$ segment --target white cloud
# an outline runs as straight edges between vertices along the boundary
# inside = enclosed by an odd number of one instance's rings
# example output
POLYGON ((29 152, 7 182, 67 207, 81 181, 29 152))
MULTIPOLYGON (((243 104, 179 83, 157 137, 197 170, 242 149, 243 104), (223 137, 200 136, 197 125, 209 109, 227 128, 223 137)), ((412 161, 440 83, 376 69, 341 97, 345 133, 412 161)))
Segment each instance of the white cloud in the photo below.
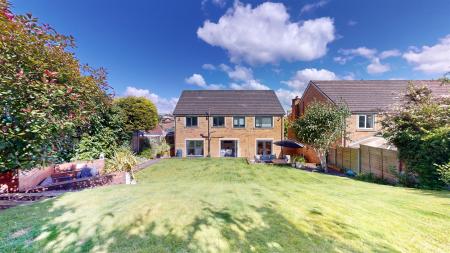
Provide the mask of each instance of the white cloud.
POLYGON ((387 64, 382 64, 379 59, 380 58, 373 58, 371 62, 367 67, 366 69, 369 74, 378 74, 386 72, 390 70, 390 66, 387 64))
POLYGON ((202 67, 203 69, 208 70, 216 70, 216 67, 214 65, 210 64, 203 64, 202 67))
POLYGON ((354 73, 351 72, 343 76, 339 76, 333 72, 325 69, 308 68, 306 69, 298 70, 295 74, 290 80, 286 81, 281 82, 285 84, 290 88, 289 89, 279 88, 276 92, 282 104, 285 109, 290 109, 291 104, 291 100, 297 96, 301 97, 309 81, 314 80, 341 80, 339 79, 348 80, 352 80, 355 78, 354 73))
POLYGON ((282 83, 286 84, 291 88, 295 90, 302 90, 307 87, 306 86, 310 80, 334 80, 338 79, 337 75, 333 72, 325 69, 308 68, 309 69, 298 70, 294 76, 289 80, 287 81, 283 81, 282 83))
POLYGON ((242 66, 238 65, 234 66, 234 69, 225 64, 221 64, 219 67, 225 72, 226 72, 230 79, 237 81, 245 81, 253 79, 253 74, 252 69, 242 66))
POLYGON ((379 58, 381 59, 385 59, 391 57, 396 57, 401 55, 401 52, 399 50, 395 49, 391 50, 387 50, 380 53, 379 58))
POLYGON ((225 7, 226 3, 226 0, 202 0, 201 4, 202 8, 203 9, 204 9, 207 3, 210 2, 216 6, 221 7, 225 7))
POLYGON ((442 74, 450 71, 450 34, 438 41, 440 42, 432 46, 424 46, 421 48, 416 50, 412 49, 407 52, 403 54, 403 58, 411 64, 414 65, 414 69, 427 73, 435 73, 442 74))
POLYGON ((300 97, 302 96, 302 92, 284 89, 281 88, 275 91, 275 92, 282 105, 285 109, 285 110, 289 110, 291 109, 292 99, 293 99, 297 96, 300 97))
POLYGON ((158 113, 172 113, 174 108, 175 107, 178 100, 179 99, 174 97, 170 98, 164 98, 154 93, 152 93, 147 89, 141 89, 130 86, 128 86, 125 91, 124 96, 129 96, 144 97, 151 100, 156 106, 158 110, 158 113))
POLYGON ((377 52, 377 50, 376 49, 372 49, 365 47, 357 47, 359 48, 351 49, 340 49, 339 52, 340 53, 345 56, 349 59, 351 59, 356 56, 360 56, 369 59, 373 58, 377 52))
POLYGON ((348 26, 355 26, 359 23, 357 21, 353 20, 349 20, 347 23, 348 26))
POLYGON ((190 77, 185 79, 185 81, 186 83, 196 85, 202 87, 206 86, 206 82, 203 77, 202 75, 198 74, 194 74, 190 77))
POLYGON ((220 84, 207 84, 207 83, 203 77, 202 75, 193 73, 193 75, 185 79, 185 82, 189 84, 195 85, 205 89, 213 90, 217 90, 222 88, 224 87, 220 84))
POLYGON ((291 22, 290 17, 285 7, 282 3, 276 3, 266 2, 254 8, 236 1, 233 7, 231 8, 215 23, 208 20, 197 31, 198 37, 211 45, 220 47, 228 51, 231 61, 237 63, 244 61, 251 64, 275 63, 281 60, 293 61, 300 60, 313 60, 321 57, 325 55, 327 51, 327 45, 335 39, 335 30, 332 18, 326 17, 301 22, 291 22))
POLYGON ((267 90, 271 89, 267 86, 259 82, 258 80, 252 79, 253 80, 248 80, 242 83, 232 83, 230 84, 230 88, 236 90, 267 90))
POLYGON ((300 12, 300 14, 304 14, 305 13, 310 12, 318 8, 325 6, 328 2, 327 0, 321 0, 315 3, 307 4, 303 6, 300 12))
POLYGON ((388 50, 384 51, 380 53, 375 49, 364 47, 360 47, 353 49, 340 49, 339 52, 342 56, 338 56, 334 57, 334 61, 335 61, 341 64, 344 64, 356 57, 362 57, 371 61, 366 68, 366 71, 370 74, 378 74, 386 72, 391 69, 389 64, 385 64, 381 63, 380 59, 384 59, 392 57, 396 57, 401 55, 400 51, 396 49, 388 50))

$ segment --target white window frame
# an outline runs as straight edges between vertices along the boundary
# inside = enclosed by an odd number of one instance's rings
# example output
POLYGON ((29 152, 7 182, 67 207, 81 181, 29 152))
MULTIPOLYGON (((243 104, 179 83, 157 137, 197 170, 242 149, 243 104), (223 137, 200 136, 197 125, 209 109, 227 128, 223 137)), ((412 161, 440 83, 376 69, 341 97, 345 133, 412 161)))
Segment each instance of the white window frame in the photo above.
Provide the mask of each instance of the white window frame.
POLYGON ((270 129, 274 128, 274 117, 272 116, 255 116, 254 119, 254 128, 257 129, 270 129), (271 124, 272 122, 271 127, 257 127, 256 124, 256 118, 258 118, 259 117, 265 117, 273 119, 271 120, 271 124))
POLYGON ((212 120, 211 121, 211 125, 212 123, 211 127, 216 128, 225 128, 226 126, 226 118, 225 116, 221 116, 217 115, 215 116, 211 116, 212 120), (224 123, 223 126, 214 126, 214 118, 218 118, 216 117, 222 117, 224 121, 222 122, 224 123))
POLYGON ((240 129, 245 129, 246 127, 246 117, 244 116, 233 116, 232 120, 233 126, 233 128, 240 129), (234 123, 234 119, 235 117, 238 118, 243 118, 244 120, 244 126, 242 127, 235 127, 234 123))
POLYGON ((236 141, 237 149, 237 156, 234 158, 238 158, 241 157, 240 140, 239 138, 219 138, 219 149, 218 147, 219 153, 219 157, 222 157, 220 153, 221 151, 221 142, 224 141, 236 141))
POLYGON ((255 155, 259 155, 257 154, 258 150, 258 141, 270 141, 271 143, 271 155, 275 155, 274 148, 274 139, 272 138, 256 138, 255 141, 255 155))
POLYGON ((375 128, 375 114, 358 114, 356 120, 357 129, 367 130, 371 130, 375 128), (373 122, 371 123, 373 123, 371 128, 367 128, 367 116, 372 116, 373 122), (360 117, 364 117, 364 127, 360 127, 359 123, 360 117))
POLYGON ((197 116, 186 116, 184 117, 185 119, 185 127, 188 128, 194 128, 198 127, 199 123, 199 117, 197 116), (187 118, 195 118, 193 117, 197 118, 197 125, 195 126, 187 126, 187 118))
POLYGON ((185 151, 186 157, 204 157, 205 155, 205 140, 201 138, 195 138, 191 139, 185 139, 185 151), (188 151, 187 153, 188 147, 187 142, 189 141, 202 141, 203 143, 203 155, 188 155, 188 151))

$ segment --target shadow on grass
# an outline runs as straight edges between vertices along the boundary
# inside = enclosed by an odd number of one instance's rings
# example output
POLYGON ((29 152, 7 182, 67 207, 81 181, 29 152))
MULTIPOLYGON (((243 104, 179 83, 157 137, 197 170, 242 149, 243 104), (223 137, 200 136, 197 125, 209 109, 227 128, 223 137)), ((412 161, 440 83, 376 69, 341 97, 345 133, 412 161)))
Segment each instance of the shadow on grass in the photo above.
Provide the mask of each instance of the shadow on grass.
POLYGON ((236 214, 226 208, 218 209, 208 203, 203 203, 204 207, 201 213, 193 218, 192 222, 182 228, 174 226, 171 220, 148 222, 148 218, 153 213, 149 210, 142 213, 125 226, 117 226, 112 230, 106 231, 103 220, 116 218, 112 212, 103 212, 93 228, 95 232, 90 237, 82 234, 82 226, 87 226, 79 220, 74 219, 58 223, 55 218, 61 215, 68 215, 77 211, 75 207, 64 206, 57 208, 52 208, 53 200, 37 207, 48 213, 45 217, 37 221, 32 228, 23 228, 17 227, 11 228, 8 234, 4 233, 0 234, 1 252, 93 252, 101 251, 112 252, 340 252, 344 251, 363 252, 370 248, 370 252, 397 252, 388 245, 373 244, 373 242, 364 242, 365 250, 356 248, 350 243, 344 243, 331 236, 327 231, 336 231, 346 240, 361 240, 353 231, 358 231, 349 225, 339 221, 314 222, 314 219, 325 219, 319 210, 312 209, 309 216, 312 220, 311 228, 302 228, 292 223, 269 206, 261 207, 251 207, 250 212, 236 214), (27 229, 26 233, 15 238, 10 237, 12 233, 18 229, 27 229))

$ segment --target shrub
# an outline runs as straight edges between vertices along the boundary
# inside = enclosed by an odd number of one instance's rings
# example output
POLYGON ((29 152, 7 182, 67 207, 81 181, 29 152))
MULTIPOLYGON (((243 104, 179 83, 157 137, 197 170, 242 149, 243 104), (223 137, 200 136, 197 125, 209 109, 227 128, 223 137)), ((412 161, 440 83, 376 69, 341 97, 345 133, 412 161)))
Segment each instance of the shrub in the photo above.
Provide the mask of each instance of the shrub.
POLYGON ((449 163, 440 165, 435 164, 435 165, 437 168, 438 173, 440 176, 440 180, 448 186, 450 185, 450 161, 449 163))
POLYGON ((75 44, 73 37, 60 34, 48 25, 41 24, 31 14, 23 15, 15 15, 10 12, 8 3, 4 0, 0 0, 0 171, 6 171, 16 169, 28 169, 51 162, 57 162, 67 159, 72 153, 74 140, 90 126, 112 102, 110 88, 106 81, 106 72, 102 69, 95 70, 85 65, 81 65, 74 53, 75 44))
POLYGON ((430 89, 425 86, 418 87, 411 84, 401 103, 395 109, 390 112, 385 114, 382 123, 384 137, 397 147, 399 154, 399 158, 404 161, 410 172, 417 176, 418 182, 418 186, 425 188, 440 188, 446 185, 441 179, 441 175, 436 164, 447 164, 450 160, 450 98, 438 98, 432 97, 432 93, 430 89))
POLYGON ((157 126, 158 120, 158 116, 157 109, 153 102, 148 99, 144 97, 134 97, 130 96, 121 98, 115 100, 114 103, 121 108, 124 112, 126 116, 126 120, 125 129, 126 132, 131 132, 143 130, 148 130, 152 129, 157 126))
POLYGON ((169 153, 170 152, 170 148, 171 148, 169 144, 164 140, 159 144, 158 151, 160 152, 157 154, 162 155, 169 153))
POLYGON ((294 162, 297 163, 306 163, 306 159, 302 156, 295 156, 293 159, 294 162))
POLYGON ((391 166, 389 169, 390 173, 395 176, 397 180, 397 184, 406 187, 417 187, 418 184, 416 175, 415 175, 413 171, 406 169, 400 172, 398 170, 395 166, 391 166))
POLYGON ((104 169, 106 173, 119 172, 127 172, 131 174, 132 178, 134 178, 133 169, 138 163, 138 159, 137 158, 128 146, 124 146, 122 147, 121 147, 116 150, 111 158, 106 160, 105 165, 105 169, 104 169))
POLYGON ((111 158, 113 155, 116 148, 118 147, 117 138, 113 131, 108 128, 104 128, 97 134, 92 136, 86 135, 83 136, 76 150, 75 157, 71 160, 87 160, 98 159, 102 153, 107 158, 111 158))
POLYGON ((373 183, 387 185, 391 184, 385 179, 382 179, 376 176, 375 174, 371 173, 362 173, 357 175, 356 174, 355 179, 358 180, 373 183))
POLYGON ((154 150, 150 148, 146 148, 138 155, 141 157, 148 159, 153 159, 155 157, 154 150))

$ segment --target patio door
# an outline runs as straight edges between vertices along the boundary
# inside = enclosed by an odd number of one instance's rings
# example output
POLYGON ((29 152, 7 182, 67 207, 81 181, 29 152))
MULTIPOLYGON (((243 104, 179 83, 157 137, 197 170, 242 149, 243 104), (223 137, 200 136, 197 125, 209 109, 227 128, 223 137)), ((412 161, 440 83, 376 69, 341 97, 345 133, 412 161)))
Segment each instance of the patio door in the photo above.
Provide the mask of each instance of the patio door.
POLYGON ((257 155, 271 155, 272 153, 272 140, 258 140, 257 143, 257 155))
POLYGON ((220 156, 223 157, 238 157, 238 141, 236 140, 221 140, 220 143, 220 156))
POLYGON ((186 155, 190 157, 200 157, 204 155, 204 141, 202 140, 186 140, 186 155))

